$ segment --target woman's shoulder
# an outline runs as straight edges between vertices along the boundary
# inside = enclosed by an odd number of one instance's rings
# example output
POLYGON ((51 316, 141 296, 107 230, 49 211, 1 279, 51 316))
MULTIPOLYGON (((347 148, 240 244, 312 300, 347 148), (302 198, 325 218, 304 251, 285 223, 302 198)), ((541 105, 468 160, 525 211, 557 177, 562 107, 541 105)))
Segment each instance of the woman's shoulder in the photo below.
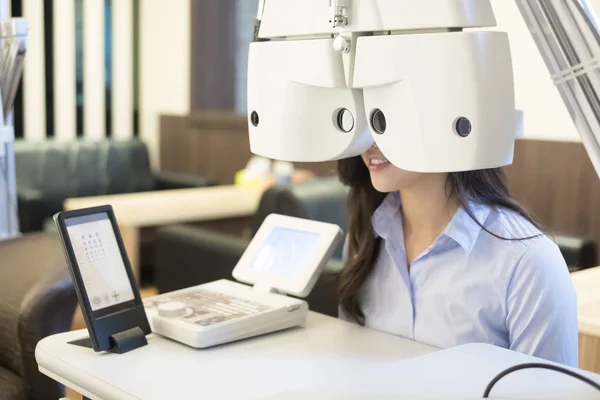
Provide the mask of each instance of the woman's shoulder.
POLYGON ((533 245, 542 244, 547 242, 543 238, 549 239, 538 226, 523 215, 515 211, 504 208, 496 207, 490 207, 490 215, 486 221, 486 228, 492 233, 507 239, 516 240, 521 243, 526 247, 533 245), (527 241, 517 240, 526 238, 534 238, 542 240, 527 241))
POLYGON ((485 227, 488 232, 484 232, 485 236, 484 242, 495 247, 500 251, 512 256, 515 266, 518 265, 522 268, 530 268, 551 271, 558 269, 568 271, 565 261, 558 246, 550 236, 520 213, 511 210, 494 208, 486 221, 485 227))

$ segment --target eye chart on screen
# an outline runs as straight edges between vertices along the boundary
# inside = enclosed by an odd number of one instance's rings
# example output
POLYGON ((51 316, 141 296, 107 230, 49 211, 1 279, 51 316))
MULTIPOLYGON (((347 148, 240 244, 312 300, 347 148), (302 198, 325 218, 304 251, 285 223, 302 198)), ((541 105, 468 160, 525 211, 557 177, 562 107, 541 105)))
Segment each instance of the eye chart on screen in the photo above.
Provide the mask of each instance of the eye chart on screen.
POLYGON ((274 227, 252 263, 251 268, 260 271, 265 272, 279 276, 289 278, 295 277, 307 261, 319 240, 320 236, 318 233, 302 231, 283 227, 274 227))
POLYGON ((93 311, 99 310, 129 301, 134 300, 134 295, 110 219, 106 212, 82 217, 69 218, 65 220, 69 236, 93 311))

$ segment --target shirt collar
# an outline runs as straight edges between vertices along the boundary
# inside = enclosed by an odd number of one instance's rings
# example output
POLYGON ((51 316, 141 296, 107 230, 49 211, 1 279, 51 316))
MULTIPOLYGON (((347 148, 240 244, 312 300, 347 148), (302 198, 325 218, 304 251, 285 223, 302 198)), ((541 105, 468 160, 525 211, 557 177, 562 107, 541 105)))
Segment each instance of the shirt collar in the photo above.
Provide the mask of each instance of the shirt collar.
POLYGON ((468 202, 466 207, 468 208, 475 220, 472 218, 464 207, 460 207, 453 218, 444 231, 442 235, 446 236, 458 243, 468 255, 471 253, 487 219, 491 211, 490 207, 485 205, 472 202, 468 202))
MULTIPOLYGON (((460 245, 467 254, 471 253, 482 230, 480 225, 484 225, 491 211, 491 207, 473 202, 470 202, 466 205, 479 224, 473 220, 465 208, 460 207, 440 237, 448 237, 460 245)), ((399 192, 394 192, 388 194, 372 216, 372 223, 375 235, 387 239, 393 229, 402 231, 401 206, 401 202, 399 192)), ((439 243, 437 239, 435 243, 439 243)))
POLYGON ((375 211, 372 217, 372 223, 375 235, 386 239, 394 226, 399 223, 399 229, 402 230, 402 223, 400 209, 401 205, 399 192, 394 192, 387 194, 379 207, 375 211))

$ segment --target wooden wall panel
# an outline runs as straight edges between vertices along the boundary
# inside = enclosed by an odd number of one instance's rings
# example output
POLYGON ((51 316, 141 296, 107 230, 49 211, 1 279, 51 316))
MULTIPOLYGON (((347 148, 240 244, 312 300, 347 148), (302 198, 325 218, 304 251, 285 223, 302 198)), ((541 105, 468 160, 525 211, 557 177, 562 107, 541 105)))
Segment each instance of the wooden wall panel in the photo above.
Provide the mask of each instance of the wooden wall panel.
POLYGON ((244 168, 251 155, 249 148, 248 130, 245 116, 237 115, 230 112, 214 112, 196 113, 190 117, 189 135, 197 142, 198 153, 197 158, 192 161, 194 171, 204 171, 205 175, 217 180, 220 184, 230 184, 234 182, 235 173, 244 168))
POLYGON ((189 169, 188 160, 192 158, 195 146, 191 146, 188 131, 189 122, 186 117, 166 115, 160 117, 160 157, 161 169, 172 172, 185 173, 193 172, 189 169))
MULTIPOLYGON (((246 116, 226 111, 197 112, 188 117, 166 115, 161 117, 161 164, 164 171, 189 173, 214 179, 221 184, 230 184, 234 182, 235 173, 245 167, 251 156, 246 116)), ((319 176, 335 174, 335 162, 327 163, 296 163, 297 168, 307 169, 319 176)))
POLYGON ((509 182, 514 197, 518 200, 541 221, 547 232, 587 237, 600 243, 600 181, 581 143, 531 140, 519 140, 517 143, 514 164, 506 169, 509 182))

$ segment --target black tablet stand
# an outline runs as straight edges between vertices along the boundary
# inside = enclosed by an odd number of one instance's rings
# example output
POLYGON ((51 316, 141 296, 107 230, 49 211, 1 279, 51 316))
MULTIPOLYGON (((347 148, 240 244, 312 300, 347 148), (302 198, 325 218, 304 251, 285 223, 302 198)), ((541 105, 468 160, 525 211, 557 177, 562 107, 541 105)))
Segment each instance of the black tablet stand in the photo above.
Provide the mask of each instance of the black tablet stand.
MULTIPOLYGON (((110 337, 111 348, 107 351, 117 354, 123 354, 144 346, 148 344, 146 337, 141 328, 135 327, 112 335, 110 337)), ((68 342, 70 344, 89 348, 93 348, 90 337, 68 342)))

